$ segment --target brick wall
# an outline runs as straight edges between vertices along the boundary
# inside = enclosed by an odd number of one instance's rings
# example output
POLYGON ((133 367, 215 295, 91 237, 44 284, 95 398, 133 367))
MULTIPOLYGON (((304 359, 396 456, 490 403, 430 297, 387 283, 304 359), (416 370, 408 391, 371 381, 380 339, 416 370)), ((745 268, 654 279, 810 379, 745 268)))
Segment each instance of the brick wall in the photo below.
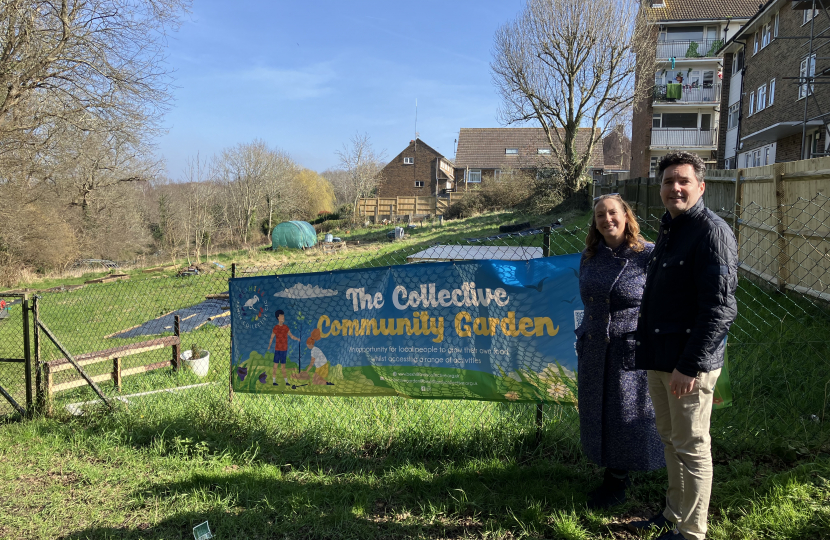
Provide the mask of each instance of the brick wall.
MULTIPOLYGON (((632 122, 631 155, 630 160, 630 177, 648 177, 650 165, 650 155, 648 150, 651 140, 651 134, 653 110, 653 104, 652 95, 642 96, 635 101, 632 122)), ((647 73, 641 74, 638 67, 636 74, 637 82, 635 87, 639 87, 639 83, 641 75, 654 81, 654 73, 647 73)))
POLYGON ((378 197, 409 196, 428 196, 436 194, 436 176, 437 158, 442 157, 439 153, 418 139, 417 144, 412 140, 407 148, 389 162, 382 171, 383 180, 378 188, 378 197), (414 158, 414 164, 404 164, 404 157, 414 158), (416 181, 423 182, 423 187, 416 187, 416 181))
MULTIPOLYGON (((805 100, 798 98, 798 86, 794 80, 785 80, 784 77, 799 77, 799 66, 809 50, 805 39, 773 39, 769 45, 753 55, 754 33, 746 36, 747 48, 741 131, 743 137, 780 122, 803 121, 805 100), (774 104, 749 116, 749 98, 751 92, 755 92, 757 101, 757 89, 763 84, 768 84, 772 78, 776 78, 774 104)), ((802 26, 803 10, 791 10, 791 3, 784 1, 780 10, 779 37, 807 36, 810 32, 810 22, 802 26)), ((814 101, 812 97, 807 100, 808 118, 830 110, 830 87, 826 84, 816 84, 814 101)), ((779 141, 776 151, 776 161, 781 162, 799 159, 801 136, 800 130, 797 135, 793 135, 779 141)), ((816 74, 830 67, 830 61, 824 48, 816 52, 816 74)), ((827 27, 827 17, 820 13, 815 19, 814 36, 818 34, 827 27)), ((745 152, 770 143, 770 141, 746 141, 740 151, 745 152)), ((830 79, 819 79, 823 82, 830 82, 830 79)), ((820 44, 823 40, 818 40, 813 46, 820 44)))

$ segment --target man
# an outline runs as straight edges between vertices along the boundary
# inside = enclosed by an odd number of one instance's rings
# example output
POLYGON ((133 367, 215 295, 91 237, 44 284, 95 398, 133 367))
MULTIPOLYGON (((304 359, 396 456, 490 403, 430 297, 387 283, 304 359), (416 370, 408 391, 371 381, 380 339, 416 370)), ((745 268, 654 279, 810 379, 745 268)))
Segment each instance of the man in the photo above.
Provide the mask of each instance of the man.
POLYGON ((299 341, 299 339, 293 335, 287 325, 283 324, 285 319, 283 310, 278 310, 274 313, 278 323, 273 328, 272 333, 267 350, 269 350, 273 341, 275 348, 273 361, 272 380, 273 386, 277 385, 276 379, 277 375, 277 364, 281 365, 282 373, 286 386, 291 386, 287 380, 286 369, 287 351, 288 347, 287 338, 289 337, 294 340, 299 341))
POLYGON ((659 539, 700 540, 705 539, 712 478, 711 441, 709 431, 714 387, 722 367, 727 333, 737 314, 735 295, 737 284, 737 243, 729 226, 703 204, 705 165, 699 156, 685 152, 667 154, 659 163, 658 176, 661 180, 660 196, 667 211, 662 218, 656 245, 649 263, 638 322, 635 361, 635 368, 647 370, 650 396, 654 405, 656 426, 664 446, 669 484, 663 513, 650 520, 630 523, 638 530, 657 526, 666 531, 659 539))

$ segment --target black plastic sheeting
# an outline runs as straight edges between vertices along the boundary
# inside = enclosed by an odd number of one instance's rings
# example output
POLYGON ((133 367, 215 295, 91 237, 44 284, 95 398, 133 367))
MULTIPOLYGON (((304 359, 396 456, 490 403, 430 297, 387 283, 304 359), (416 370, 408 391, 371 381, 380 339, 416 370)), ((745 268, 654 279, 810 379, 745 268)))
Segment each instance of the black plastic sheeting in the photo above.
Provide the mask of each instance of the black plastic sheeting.
POLYGON ((180 330, 182 334, 193 330, 204 323, 213 325, 217 327, 224 327, 230 325, 230 316, 221 317, 207 322, 207 319, 227 311, 221 308, 229 304, 229 299, 208 299, 202 303, 175 311, 131 329, 125 330, 109 337, 118 338, 129 338, 167 333, 172 333, 174 329, 174 318, 177 314, 180 318, 180 330))

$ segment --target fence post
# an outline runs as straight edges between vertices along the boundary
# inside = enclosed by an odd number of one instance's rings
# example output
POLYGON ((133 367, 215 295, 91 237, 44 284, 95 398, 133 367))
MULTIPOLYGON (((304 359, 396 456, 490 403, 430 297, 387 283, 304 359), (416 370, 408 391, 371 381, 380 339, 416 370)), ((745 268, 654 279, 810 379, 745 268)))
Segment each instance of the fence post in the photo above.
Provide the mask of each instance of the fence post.
POLYGON ((27 416, 32 415, 33 399, 32 387, 33 379, 32 358, 29 320, 31 312, 29 293, 23 295, 22 314, 23 336, 24 356, 25 362, 26 406, 27 416))
MULTIPOLYGON (((232 345, 229 348, 231 352, 229 356, 229 380, 228 378, 229 386, 229 398, 229 403, 233 401, 234 394, 233 387, 233 366, 232 345)), ((232 279, 236 277, 236 263, 232 263, 231 268, 231 277, 232 279)), ((233 334, 232 325, 231 327, 230 336, 231 344, 232 344, 233 334)), ((379 198, 378 201, 379 204, 379 198)))
MULTIPOLYGON (((180 366, 179 365, 180 356, 181 352, 181 341, 180 320, 180 316, 175 314, 174 319, 174 335, 179 338, 179 342, 172 347, 172 364, 174 371, 178 371, 180 366)), ((119 384, 119 391, 120 389, 120 382, 119 384)))
POLYGON ((113 358, 113 367, 112 376, 116 390, 121 393, 122 384, 121 369, 122 365, 122 361, 120 357, 113 358))
POLYGON ((777 224, 776 228, 777 234, 777 243, 778 252, 777 256, 778 270, 777 274, 779 291, 783 292, 789 280, 789 258, 787 254, 787 244, 785 236, 785 232, 788 228, 784 221, 785 215, 783 209, 785 198, 784 187, 782 182, 783 168, 783 164, 775 164, 773 167, 773 178, 776 201, 777 224))
MULTIPOLYGON (((543 423, 543 403, 538 403, 536 409, 536 416, 535 420, 536 430, 536 445, 541 444, 543 423)), ((542 256, 545 257, 550 257, 550 245, 552 226, 544 226, 543 233, 542 256)))
POLYGON ((44 390, 43 367, 41 362, 40 339, 40 330, 38 325, 39 315, 39 302, 40 296, 34 295, 32 304, 33 324, 33 358, 35 369, 35 409, 42 412, 45 404, 44 390))
MULTIPOLYGON (((739 238, 739 214, 742 202, 742 197, 741 180, 744 173, 744 169, 737 169, 735 179, 735 192, 733 206, 733 232, 737 241, 739 238)), ((740 243, 738 240, 739 252, 740 250, 740 243)))

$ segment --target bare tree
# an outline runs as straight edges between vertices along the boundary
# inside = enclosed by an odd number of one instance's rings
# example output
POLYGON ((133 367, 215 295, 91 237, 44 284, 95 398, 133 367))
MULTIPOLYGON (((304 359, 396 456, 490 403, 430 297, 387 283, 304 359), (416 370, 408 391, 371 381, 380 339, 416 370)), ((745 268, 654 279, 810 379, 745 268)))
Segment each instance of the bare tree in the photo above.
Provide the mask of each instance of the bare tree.
POLYGON ((357 133, 351 138, 349 143, 343 145, 343 149, 337 153, 340 160, 340 166, 347 174, 347 179, 344 183, 344 191, 349 197, 356 212, 358 199, 371 196, 381 181, 381 172, 385 164, 385 158, 382 152, 377 154, 372 147, 368 134, 362 134, 357 133))
POLYGON ((48 137, 51 130, 62 124, 69 124, 87 131, 145 132, 154 128, 168 104, 170 77, 163 60, 167 34, 178 27, 180 15, 189 8, 190 0, 3 0, 0 4, 0 138, 7 143, 11 138, 25 143, 28 136, 48 137))
POLYGON ((340 169, 329 169, 319 174, 331 183, 335 196, 337 206, 353 203, 354 198, 351 194, 350 181, 348 172, 340 169))
POLYGON ((635 76, 637 55, 648 61, 649 32, 638 12, 638 3, 630 0, 599 0, 592 2, 577 0, 527 0, 526 7, 516 20, 501 27, 496 33, 494 56, 491 66, 493 79, 503 100, 500 117, 507 124, 532 122, 539 124, 544 131, 551 149, 552 165, 559 170, 568 190, 576 190, 587 167, 595 145, 629 113, 636 96, 650 90, 649 76, 638 82, 635 76), (580 127, 589 127, 579 145, 576 138, 580 127))
POLYGON ((293 186, 293 180, 299 169, 298 165, 292 161, 288 154, 278 149, 267 151, 268 168, 263 178, 263 193, 265 201, 265 211, 267 215, 267 228, 269 232, 273 229, 275 217, 279 218, 292 215, 301 204, 299 194, 293 186))
MULTIPOLYGON (((186 234, 188 245, 193 247, 193 256, 198 264, 200 260, 202 247, 206 249, 206 255, 209 256, 210 244, 215 228, 215 221, 212 212, 212 207, 217 191, 217 186, 212 180, 211 166, 208 160, 202 159, 199 154, 187 160, 184 171, 184 175, 186 194, 186 218, 183 224, 186 234)), ((188 264, 192 263, 189 247, 187 251, 188 264)))
POLYGON ((248 245, 251 231, 255 225, 257 208, 263 198, 265 179, 271 172, 272 165, 268 149, 263 141, 257 140, 251 143, 240 144, 232 148, 223 150, 216 163, 216 176, 225 189, 225 194, 228 199, 228 217, 230 225, 236 236, 243 244, 248 245))

